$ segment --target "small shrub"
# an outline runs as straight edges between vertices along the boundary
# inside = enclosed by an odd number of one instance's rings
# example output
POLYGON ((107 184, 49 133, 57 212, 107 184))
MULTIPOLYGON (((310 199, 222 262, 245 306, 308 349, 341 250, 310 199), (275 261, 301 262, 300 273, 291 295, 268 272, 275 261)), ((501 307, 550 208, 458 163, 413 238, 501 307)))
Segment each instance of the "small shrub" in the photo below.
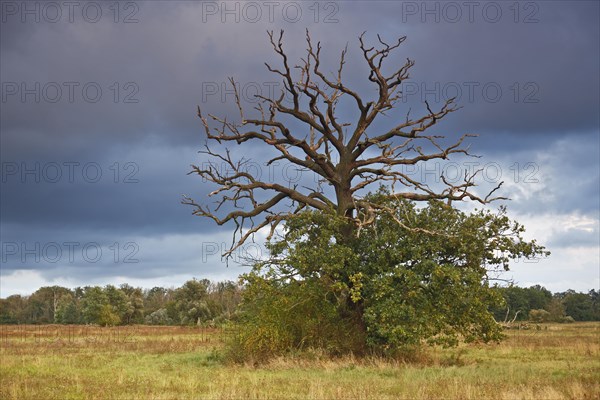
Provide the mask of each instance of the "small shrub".
POLYGON ((534 309, 529 311, 529 318, 531 321, 539 323, 544 322, 549 322, 551 314, 547 311, 542 309, 534 309))
POLYGON ((247 275, 248 282, 236 324, 229 339, 226 356, 229 361, 238 362, 262 363, 274 357, 313 351, 331 356, 364 353, 365 336, 357 328, 358 324, 349 316, 344 316, 335 302, 328 298, 328 292, 316 281, 281 284, 256 275, 247 275))

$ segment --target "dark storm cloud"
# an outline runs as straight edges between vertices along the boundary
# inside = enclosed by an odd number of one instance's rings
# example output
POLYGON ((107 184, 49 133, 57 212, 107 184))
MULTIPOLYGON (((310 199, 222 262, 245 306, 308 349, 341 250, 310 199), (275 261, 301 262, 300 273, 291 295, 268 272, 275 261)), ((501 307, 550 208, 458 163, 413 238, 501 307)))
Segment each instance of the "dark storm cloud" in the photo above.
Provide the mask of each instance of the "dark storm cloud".
POLYGON ((465 120, 477 130, 482 129, 497 131, 510 130, 520 133, 559 133, 565 130, 589 130, 597 127, 598 115, 595 106, 598 102, 598 48, 600 37, 597 24, 598 4, 593 2, 573 3, 551 2, 538 2, 539 12, 536 16, 538 23, 513 23, 506 8, 504 18, 497 23, 462 27, 457 24, 419 24, 413 35, 421 39, 412 43, 419 55, 425 57, 418 65, 418 79, 429 81, 456 82, 464 86, 469 80, 480 85, 474 87, 474 102, 470 101, 467 90, 460 91, 465 105, 465 120), (495 104, 494 84, 503 91, 495 104), (422 46, 419 40, 424 40, 428 46, 422 46), (485 89, 486 84, 490 86, 487 94, 485 89), (418 50, 425 47, 426 53, 418 50))
MULTIPOLYGON (((9 95, 3 106, 3 130, 36 132, 47 139, 38 143, 45 149, 54 140, 70 140, 75 136, 85 136, 77 151, 85 151, 89 143, 97 141, 104 146, 113 138, 119 142, 134 141, 148 134, 156 134, 172 142, 193 144, 198 126, 194 114, 194 104, 219 101, 215 111, 228 109, 220 103, 220 96, 202 94, 213 82, 220 86, 232 74, 244 84, 278 81, 275 76, 266 74, 262 59, 273 60, 264 29, 288 28, 286 46, 294 56, 301 56, 304 48, 302 27, 280 20, 276 23, 220 23, 219 16, 206 16, 202 6, 178 3, 141 3, 136 24, 116 24, 107 18, 98 23, 24 24, 9 18, 3 29, 2 82, 25 83, 29 89, 38 81, 42 87, 49 82, 58 82, 65 92, 58 103, 32 102, 29 94, 25 103, 17 101, 18 95, 9 95), (91 104, 84 98, 83 89, 87 83, 97 83, 103 92, 98 103, 91 104), (67 102, 65 82, 76 82, 73 103, 67 102), (115 91, 121 96, 114 104, 115 91)), ((316 39, 321 39, 334 60, 347 42, 357 66, 348 66, 349 80, 360 88, 364 70, 357 48, 357 36, 365 29, 371 41, 379 31, 387 41, 406 33, 409 37, 396 59, 411 58, 417 61, 410 81, 405 84, 406 106, 416 106, 425 99, 438 104, 445 97, 457 95, 464 109, 445 129, 500 133, 510 131, 519 136, 528 136, 535 133, 558 134, 564 130, 589 130, 597 126, 598 83, 598 25, 593 21, 598 5, 592 2, 579 3, 539 2, 535 17, 536 23, 515 23, 507 6, 502 7, 503 16, 496 24, 487 21, 482 11, 475 12, 472 24, 466 15, 456 23, 449 22, 449 11, 441 2, 431 2, 430 9, 439 8, 438 15, 424 12, 419 1, 417 11, 411 11, 410 2, 341 3, 337 24, 309 24, 316 39)), ((18 146, 19 141, 6 134, 9 146, 18 146)), ((485 135, 486 143, 496 139, 485 135)))
MULTIPOLYGON (((414 116, 424 113, 423 99, 440 108, 446 97, 456 95, 464 108, 448 117, 435 131, 454 136, 470 131, 482 135, 473 142, 473 151, 509 167, 514 163, 537 162, 544 181, 535 186, 506 189, 517 197, 509 207, 523 213, 534 213, 541 207, 552 212, 593 214, 598 208, 598 183, 599 31, 597 2, 520 2, 515 10, 513 2, 478 2, 471 15, 462 2, 321 2, 318 15, 311 3, 296 3, 303 13, 296 23, 293 10, 281 2, 272 17, 263 2, 259 19, 245 3, 228 2, 233 13, 223 13, 223 2, 132 2, 138 9, 121 7, 117 21, 105 2, 101 20, 93 22, 77 8, 71 23, 63 9, 63 19, 53 24, 43 14, 39 23, 3 7, 0 36, 2 96, 0 116, 2 176, 0 200, 2 241, 22 241, 30 235, 47 242, 58 228, 64 240, 90 240, 100 234, 104 243, 177 234, 226 232, 227 228, 190 216, 191 209, 180 204, 183 192, 205 203, 207 194, 213 189, 194 176, 186 176, 192 163, 201 164, 206 158, 195 153, 204 143, 204 135, 196 115, 196 104, 206 112, 237 118, 227 78, 234 75, 242 90, 245 104, 251 107, 256 88, 264 94, 282 87, 278 78, 266 71, 263 61, 279 66, 264 31, 285 28, 285 47, 295 64, 305 53, 304 28, 309 28, 314 39, 322 41, 325 71, 335 71, 340 51, 348 44, 349 53, 344 78, 365 96, 374 96, 373 88, 366 84, 367 72, 358 47, 358 36, 365 30, 367 42, 375 44, 377 32, 388 42, 403 34, 409 37, 392 61, 399 66, 409 57, 417 61, 398 108, 373 128, 382 129, 405 115, 410 107, 414 116), (60 166, 62 177, 54 183, 55 164, 60 166), (103 178, 92 182, 99 166, 103 178), (74 170, 74 180, 69 181, 70 164, 74 170), (138 22, 123 23, 126 15, 138 22), (499 7, 501 14, 497 19, 493 11, 499 7)), ((162 250, 178 273, 191 267, 193 255, 180 260, 171 241, 162 250)), ((262 165, 269 152, 248 142, 243 155, 255 159, 265 176, 270 171, 262 165)), ((159 263, 128 271, 133 275, 170 273, 159 263)), ((113 268, 90 268, 81 268, 83 276, 112 276, 119 273, 113 268)), ((351 122, 352 110, 340 110, 351 122)), ((50 270, 52 266, 36 265, 33 269, 50 270)), ((22 7, 23 2, 4 2, 22 7)))

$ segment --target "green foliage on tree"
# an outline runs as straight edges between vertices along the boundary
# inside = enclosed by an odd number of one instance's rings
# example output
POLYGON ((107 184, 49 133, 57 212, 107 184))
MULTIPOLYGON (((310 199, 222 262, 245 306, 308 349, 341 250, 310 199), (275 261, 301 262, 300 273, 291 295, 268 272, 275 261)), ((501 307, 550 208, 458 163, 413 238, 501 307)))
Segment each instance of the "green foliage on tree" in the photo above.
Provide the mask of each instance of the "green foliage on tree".
POLYGON ((133 287, 128 284, 123 284, 118 288, 125 296, 126 300, 125 311, 122 316, 123 323, 128 324, 136 324, 143 323, 144 319, 144 301, 142 289, 133 287))
POLYGON ((77 299, 75 299, 73 295, 69 294, 62 296, 58 305, 55 317, 56 322, 62 324, 76 324, 80 322, 81 316, 79 305, 77 299))
POLYGON ((84 290, 82 300, 82 318, 84 323, 93 324, 99 323, 101 316, 103 306, 108 304, 108 297, 101 287, 94 286, 96 287, 85 287, 84 290))
POLYGON ((426 344, 455 345, 461 341, 495 341, 501 339, 501 330, 488 309, 503 299, 490 285, 490 280, 498 271, 507 269, 511 259, 548 254, 534 241, 529 242, 522 239, 523 227, 507 217, 503 207, 496 213, 484 210, 466 213, 438 201, 430 201, 424 208, 404 199, 385 200, 389 194, 383 189, 369 199, 374 203, 379 202, 396 211, 391 217, 379 216, 373 224, 363 229, 359 237, 349 242, 343 231, 348 220, 319 212, 304 212, 289 220, 285 235, 269 244, 271 259, 256 265, 253 272, 242 277, 246 284, 240 319, 240 339, 234 345, 254 358, 256 349, 265 349, 274 354, 301 348, 307 345, 356 353, 377 352, 392 353, 407 346, 426 344), (330 326, 344 326, 345 335, 328 335, 330 326), (320 336, 311 329, 317 320, 326 332, 320 336), (346 342, 348 336, 359 340, 346 342))
POLYGON ((531 310, 536 310, 547 309, 552 299, 552 292, 539 285, 535 285, 528 288, 523 288, 512 285, 508 287, 497 288, 498 293, 504 298, 505 303, 501 305, 495 305, 491 309, 497 321, 509 320, 510 321, 514 319, 519 321, 526 320, 531 310))
POLYGON ((207 321, 213 316, 208 304, 208 292, 210 281, 205 279, 201 280, 194 279, 185 282, 183 286, 174 291, 172 308, 176 313, 177 318, 181 324, 188 325, 200 324, 207 321))
POLYGON ((112 285, 108 285, 103 288, 99 287, 85 287, 82 299, 82 314, 83 322, 93 324, 97 324, 107 326, 117 325, 121 323, 128 310, 127 297, 121 290, 112 285))
POLYGON ((61 297, 69 293, 69 290, 65 288, 57 286, 46 286, 37 290, 30 296, 28 298, 24 305, 23 313, 22 317, 25 323, 42 323, 46 324, 56 322, 55 314, 61 297))
POLYGON ((127 295, 123 291, 116 287, 112 285, 107 285, 104 289, 108 302, 111 307, 113 311, 119 318, 119 320, 124 320, 126 315, 130 312, 130 307, 127 295))
POLYGON ((217 324, 222 324, 231 319, 235 314, 238 305, 241 300, 241 288, 235 282, 229 281, 222 281, 224 282, 211 283, 208 298, 209 307, 210 307, 213 318, 212 319, 212 323, 217 324))
POLYGON ((516 316, 516 320, 524 320, 528 318, 534 322, 562 322, 585 321, 595 321, 600 320, 600 313, 598 301, 598 293, 595 289, 585 293, 580 293, 570 290, 552 295, 550 291, 538 285, 527 288, 522 288, 515 286, 496 288, 506 301, 504 306, 496 306, 491 309, 497 320, 512 319, 516 316))
POLYGON ((551 301, 547 305, 546 309, 549 313, 549 321, 560 322, 567 316, 565 312, 565 306, 558 297, 553 297, 551 301))
POLYGON ((0 301, 0 324, 41 323, 114 325, 119 324, 155 324, 159 325, 194 324, 200 323, 213 325, 226 323, 233 317, 241 297, 241 288, 235 282, 227 281, 213 283, 208 280, 191 279, 179 288, 170 288, 156 287, 146 290, 126 284, 116 287, 110 284, 104 287, 89 286, 72 289, 56 286, 40 288, 29 296, 14 295, 0 301))
POLYGON ((0 323, 5 324, 13 324, 22 323, 24 320, 24 311, 26 307, 27 299, 19 295, 13 295, 4 299, 0 299, 0 323))
POLYGON ((148 316, 149 315, 161 309, 165 309, 167 303, 171 298, 173 290, 161 287, 154 287, 144 292, 144 315, 148 316))
POLYGON ((113 326, 121 324, 121 318, 115 309, 115 307, 110 304, 103 304, 100 308, 98 317, 96 322, 100 325, 105 326, 113 326))
POLYGON ((587 294, 583 293, 578 293, 570 289, 569 291, 557 294, 563 304, 566 315, 571 317, 576 321, 600 320, 600 312, 597 298, 598 298, 597 292, 594 289, 587 294))
POLYGON ((453 346, 460 340, 469 341, 480 340, 486 342, 501 338, 498 326, 488 310, 490 305, 501 302, 495 291, 491 290, 489 280, 499 270, 507 270, 511 259, 545 254, 543 248, 534 241, 528 242, 522 239, 523 226, 509 219, 502 208, 496 213, 481 210, 468 214, 449 207, 441 202, 430 202, 427 207, 419 209, 411 202, 395 201, 393 205, 396 211, 395 219, 382 219, 362 237, 360 254, 366 255, 363 265, 368 265, 365 295, 366 321, 376 331, 369 335, 376 344, 385 345, 417 344, 423 341, 453 346))

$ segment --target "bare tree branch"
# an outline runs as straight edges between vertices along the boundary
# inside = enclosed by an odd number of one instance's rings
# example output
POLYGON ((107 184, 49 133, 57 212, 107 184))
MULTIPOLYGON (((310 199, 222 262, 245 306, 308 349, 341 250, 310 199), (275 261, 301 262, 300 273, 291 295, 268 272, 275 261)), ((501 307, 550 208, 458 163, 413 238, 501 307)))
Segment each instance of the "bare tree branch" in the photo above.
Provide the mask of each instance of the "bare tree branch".
POLYGON ((402 97, 401 84, 407 79, 415 61, 409 60, 386 75, 382 69, 387 59, 407 38, 401 37, 391 45, 377 35, 378 45, 369 47, 365 44, 364 33, 359 37, 359 47, 369 71, 367 78, 377 89, 375 99, 365 100, 342 79, 348 48, 342 50, 336 72, 325 74, 321 64, 321 42, 314 43, 306 30, 306 56, 296 65, 292 65, 283 47, 283 33, 268 32, 269 42, 282 62, 279 68, 266 64, 267 69, 283 81, 283 89, 278 97, 255 96, 261 101, 255 109, 259 117, 247 117, 233 78, 228 79, 233 87, 240 120, 236 122, 210 114, 204 115, 198 106, 198 114, 209 142, 242 145, 246 142, 261 142, 278 153, 266 162, 270 165, 282 160, 319 176, 319 183, 311 187, 297 187, 262 181, 248 172, 248 159, 233 160, 228 148, 220 147, 220 153, 207 146, 201 153, 209 160, 203 168, 193 165, 190 174, 196 174, 218 187, 209 195, 218 199, 212 209, 185 196, 183 203, 193 206, 195 215, 210 218, 220 225, 233 221, 235 228, 233 242, 228 255, 263 228, 270 227, 270 236, 278 225, 302 210, 315 209, 349 218, 357 229, 354 233, 374 221, 377 215, 390 214, 391 210, 360 197, 360 193, 372 184, 386 184, 392 188, 391 197, 417 201, 444 200, 450 205, 455 201, 469 200, 485 204, 505 197, 492 195, 501 187, 502 182, 484 197, 477 195, 472 191, 478 171, 470 174, 465 170, 463 182, 453 183, 440 174, 441 188, 434 188, 402 171, 400 167, 435 160, 447 160, 454 154, 472 156, 464 145, 464 140, 476 135, 466 134, 450 145, 443 145, 444 137, 424 134, 428 130, 457 109, 453 99, 448 99, 437 112, 425 101, 426 114, 413 120, 407 112, 406 118, 379 134, 368 137, 367 132, 377 117, 394 108, 402 97), (356 107, 356 122, 342 122, 335 111, 343 98, 348 98, 356 107), (308 134, 301 136, 291 130, 285 118, 291 118, 305 127, 308 134), (334 196, 327 195, 323 189, 322 182, 333 188, 334 196), (291 201, 286 208, 282 204, 285 199, 291 201))

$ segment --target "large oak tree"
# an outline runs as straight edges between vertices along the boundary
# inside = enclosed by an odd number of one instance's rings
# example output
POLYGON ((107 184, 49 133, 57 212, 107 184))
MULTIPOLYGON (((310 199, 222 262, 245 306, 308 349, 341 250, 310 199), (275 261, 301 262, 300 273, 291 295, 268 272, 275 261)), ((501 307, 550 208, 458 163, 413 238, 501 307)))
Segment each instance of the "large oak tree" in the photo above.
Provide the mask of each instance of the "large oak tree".
POLYGON ((429 130, 457 108, 451 98, 436 111, 425 101, 425 114, 416 118, 398 109, 402 98, 402 86, 415 62, 409 59, 392 70, 383 65, 405 40, 405 36, 390 44, 379 38, 376 46, 367 45, 362 34, 358 43, 367 70, 366 79, 373 89, 374 98, 366 98, 344 78, 347 49, 343 49, 335 73, 325 73, 321 63, 322 47, 306 33, 306 55, 293 65, 283 46, 283 31, 277 36, 269 32, 270 43, 282 62, 278 68, 267 64, 267 69, 281 79, 284 87, 278 97, 257 95, 260 101, 251 117, 243 107, 237 88, 234 93, 239 114, 234 120, 197 111, 204 127, 208 143, 202 152, 208 159, 202 167, 194 166, 192 171, 217 187, 210 195, 218 198, 213 209, 186 196, 184 203, 194 206, 196 215, 213 219, 219 226, 233 221, 236 227, 227 257, 262 228, 270 227, 268 246, 270 258, 257 261, 252 272, 242 277, 246 284, 241 310, 241 330, 232 353, 261 358, 306 346, 323 347, 332 353, 382 351, 423 343, 457 344, 460 340, 498 340, 501 332, 488 308, 500 299, 490 288, 491 273, 507 267, 510 259, 547 254, 542 246, 522 239, 523 228, 501 213, 482 212, 465 214, 453 207, 452 201, 470 200, 483 205, 503 197, 494 196, 501 183, 485 195, 475 193, 475 178, 480 171, 465 171, 462 181, 450 180, 442 174, 434 186, 408 173, 405 167, 447 160, 453 155, 470 155, 464 140, 472 135, 466 134, 450 140, 429 130), (246 155, 259 144, 274 152, 267 165, 283 161, 315 174, 319 179, 303 186, 267 181, 251 171, 249 158, 234 159, 229 145, 239 146, 246 155), (273 239, 277 225, 285 223, 284 236, 273 239))

